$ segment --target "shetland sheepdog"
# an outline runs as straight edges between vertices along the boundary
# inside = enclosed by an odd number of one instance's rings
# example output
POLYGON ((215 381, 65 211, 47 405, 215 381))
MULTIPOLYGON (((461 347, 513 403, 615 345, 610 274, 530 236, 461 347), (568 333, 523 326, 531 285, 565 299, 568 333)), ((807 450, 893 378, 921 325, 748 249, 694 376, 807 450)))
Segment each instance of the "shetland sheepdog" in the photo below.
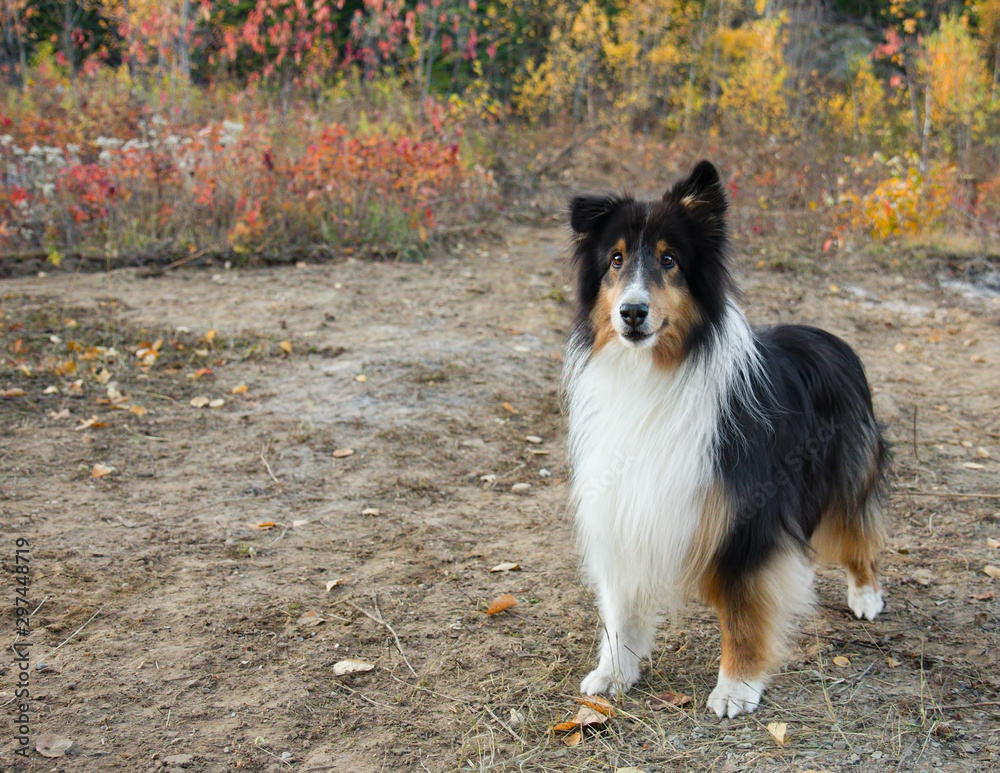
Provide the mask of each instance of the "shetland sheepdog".
POLYGON ((884 540, 883 513, 889 450, 873 414, 871 395, 861 361, 846 343, 822 329, 793 325, 753 329, 737 304, 739 295, 729 270, 725 193, 714 165, 704 160, 656 201, 639 201, 628 195, 577 196, 570 203, 578 309, 568 344, 563 381, 569 424, 569 454, 573 472, 572 496, 585 576, 593 588, 603 625, 599 663, 580 685, 583 694, 621 694, 638 682, 641 660, 650 654, 659 613, 676 610, 687 597, 696 596, 717 610, 721 629, 721 658, 717 684, 706 703, 720 717, 733 717, 757 708, 770 672, 778 666, 795 620, 811 608, 813 559, 831 560, 846 567, 848 606, 858 618, 874 619, 884 607, 876 560, 884 540))

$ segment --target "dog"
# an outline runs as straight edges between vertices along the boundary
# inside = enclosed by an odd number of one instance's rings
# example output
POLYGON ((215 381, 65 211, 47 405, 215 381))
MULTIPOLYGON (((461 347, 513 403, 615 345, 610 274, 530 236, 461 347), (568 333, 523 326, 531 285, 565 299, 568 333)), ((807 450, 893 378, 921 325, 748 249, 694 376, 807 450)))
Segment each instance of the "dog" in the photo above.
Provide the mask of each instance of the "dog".
POLYGON ((874 416, 869 386, 860 359, 844 341, 818 328, 794 325, 752 329, 738 304, 739 292, 730 273, 726 195, 715 166, 704 160, 656 201, 640 201, 627 194, 576 196, 569 202, 578 307, 564 358, 563 390, 568 416, 573 507, 585 578, 593 589, 603 625, 598 665, 580 684, 583 694, 625 694, 640 678, 640 662, 650 654, 659 612, 674 611, 692 595, 717 609, 721 630, 721 659, 717 683, 706 704, 721 718, 756 710, 771 671, 779 664, 796 619, 811 610, 814 558, 841 563, 847 570, 847 604, 858 618, 874 619, 884 607, 876 560, 885 540, 884 507, 889 447, 874 416))

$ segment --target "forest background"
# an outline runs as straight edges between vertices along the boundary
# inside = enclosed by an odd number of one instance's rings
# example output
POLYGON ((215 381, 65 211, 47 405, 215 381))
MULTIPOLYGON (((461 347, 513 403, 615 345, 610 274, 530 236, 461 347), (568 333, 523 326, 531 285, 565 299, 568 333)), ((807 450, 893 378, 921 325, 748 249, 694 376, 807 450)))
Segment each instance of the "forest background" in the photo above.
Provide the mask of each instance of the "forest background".
POLYGON ((0 254, 7 266, 26 257, 50 262, 98 260, 107 265, 217 258, 239 261, 320 259, 343 252, 418 258, 435 242, 516 209, 550 179, 557 181, 578 149, 588 142, 619 158, 641 157, 639 167, 605 168, 620 185, 660 185, 702 155, 722 163, 734 201, 750 213, 739 222, 756 233, 808 218, 810 235, 829 253, 851 239, 914 238, 986 245, 1000 230, 1000 0, 585 0, 1 0, 0 30, 0 254))

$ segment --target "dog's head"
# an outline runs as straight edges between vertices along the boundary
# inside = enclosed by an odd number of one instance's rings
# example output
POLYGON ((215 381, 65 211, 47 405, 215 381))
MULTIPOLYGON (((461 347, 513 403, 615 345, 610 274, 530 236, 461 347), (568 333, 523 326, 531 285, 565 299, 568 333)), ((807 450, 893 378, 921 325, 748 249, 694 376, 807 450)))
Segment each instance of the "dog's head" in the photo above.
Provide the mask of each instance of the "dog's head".
POLYGON ((578 323, 590 333, 595 351, 608 344, 649 350, 659 366, 673 369, 722 318, 728 295, 734 290, 727 266, 726 199, 716 168, 707 161, 700 161, 686 178, 675 184, 657 201, 638 201, 627 195, 577 196, 570 203, 570 224, 576 235, 575 252, 579 310, 578 323))

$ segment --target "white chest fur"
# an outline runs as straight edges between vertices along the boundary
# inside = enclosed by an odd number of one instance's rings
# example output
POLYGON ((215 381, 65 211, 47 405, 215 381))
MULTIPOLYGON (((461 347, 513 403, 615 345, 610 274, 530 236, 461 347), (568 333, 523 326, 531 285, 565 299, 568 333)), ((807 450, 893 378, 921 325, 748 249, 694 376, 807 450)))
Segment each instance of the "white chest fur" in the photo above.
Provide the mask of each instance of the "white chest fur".
POLYGON ((585 570, 594 583, 612 579, 622 593, 639 601, 659 598, 658 606, 671 606, 681 600, 673 592, 702 515, 706 497, 713 482, 713 452, 725 398, 732 388, 739 388, 756 359, 750 330, 740 310, 730 307, 713 350, 703 359, 686 361, 671 375, 655 367, 648 351, 633 349, 612 341, 591 357, 587 351, 571 352, 567 364, 566 388, 569 408, 569 446, 573 475, 573 496, 585 570))

